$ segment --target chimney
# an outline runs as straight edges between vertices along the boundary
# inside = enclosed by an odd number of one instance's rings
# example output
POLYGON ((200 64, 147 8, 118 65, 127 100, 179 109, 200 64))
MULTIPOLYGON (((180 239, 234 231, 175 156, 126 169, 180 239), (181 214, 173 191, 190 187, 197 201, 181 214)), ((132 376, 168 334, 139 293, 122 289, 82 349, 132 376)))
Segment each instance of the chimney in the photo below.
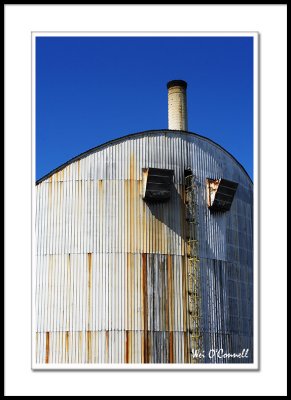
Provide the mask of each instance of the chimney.
POLYGON ((182 80, 173 80, 168 82, 167 86, 168 90, 168 129, 173 130, 181 130, 186 131, 188 130, 187 111, 187 102, 186 93, 187 83, 182 80))

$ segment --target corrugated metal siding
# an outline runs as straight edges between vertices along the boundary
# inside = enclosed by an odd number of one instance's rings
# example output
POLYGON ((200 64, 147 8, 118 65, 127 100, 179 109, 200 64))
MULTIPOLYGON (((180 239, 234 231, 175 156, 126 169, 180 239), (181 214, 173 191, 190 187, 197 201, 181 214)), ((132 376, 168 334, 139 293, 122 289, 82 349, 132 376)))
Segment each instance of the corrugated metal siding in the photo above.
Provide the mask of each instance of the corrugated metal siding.
MULTIPOLYGON (((223 348, 225 352, 230 353, 239 352, 243 349, 249 349, 249 359, 234 359, 235 362, 252 362, 253 358, 253 313, 252 309, 253 305, 253 284, 252 267, 243 263, 232 263, 219 260, 207 259, 201 259, 202 316, 202 332, 205 352, 212 348, 217 349, 223 348)), ((214 357, 210 360, 206 358, 206 362, 213 362, 217 363, 226 361, 214 357)), ((233 362, 231 359, 226 362, 233 362)))
POLYGON ((141 330, 162 331, 166 330, 177 331, 186 331, 185 310, 185 288, 184 283, 185 275, 183 258, 179 256, 148 254, 84 254, 37 256, 37 264, 38 272, 37 277, 36 304, 37 324, 36 328, 38 332, 54 331, 117 330, 141 330))
POLYGON ((183 190, 181 185, 175 184, 175 190, 170 202, 163 204, 159 203, 148 206, 142 199, 142 180, 118 180, 73 181, 43 183, 37 186, 37 221, 37 254, 54 254, 114 252, 177 254, 184 255, 184 245, 181 233, 183 222, 181 213, 172 213, 172 209, 179 210, 182 206, 181 198, 183 190))
POLYGON ((243 170, 228 154, 212 143, 193 135, 174 133, 155 132, 135 136, 108 146, 68 165, 36 186, 36 231, 37 271, 36 278, 37 362, 189 362, 189 355, 187 331, 186 268, 184 253, 184 169, 191 168, 197 177, 199 213, 199 252, 201 260, 201 283, 203 291, 203 317, 204 347, 223 345, 227 350, 237 351, 241 343, 251 347, 252 326, 252 184, 243 170), (175 182, 170 202, 147 205, 142 199, 142 171, 145 167, 173 169, 175 182), (207 207, 205 179, 209 177, 230 179, 239 184, 230 212, 211 215, 207 207), (236 271, 230 280, 229 271, 236 271))
POLYGON ((185 351, 184 344, 184 334, 180 332, 154 332, 132 331, 75 331, 71 332, 58 332, 36 333, 36 363, 112 363, 116 364, 123 363, 184 363, 184 355, 185 351))

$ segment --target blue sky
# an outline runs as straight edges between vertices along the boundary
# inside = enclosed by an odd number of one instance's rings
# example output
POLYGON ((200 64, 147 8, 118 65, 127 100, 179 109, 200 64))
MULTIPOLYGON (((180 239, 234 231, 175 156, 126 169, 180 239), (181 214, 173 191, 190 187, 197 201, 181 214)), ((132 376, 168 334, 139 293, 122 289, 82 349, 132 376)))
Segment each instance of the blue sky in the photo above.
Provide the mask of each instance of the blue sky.
POLYGON ((187 96, 188 100, 188 130, 207 137, 218 143, 231 153, 244 167, 253 179, 253 40, 249 37, 37 37, 36 42, 36 180, 71 158, 91 148, 113 139, 132 133, 153 129, 167 129, 167 81, 175 79, 182 79, 188 82, 187 96))

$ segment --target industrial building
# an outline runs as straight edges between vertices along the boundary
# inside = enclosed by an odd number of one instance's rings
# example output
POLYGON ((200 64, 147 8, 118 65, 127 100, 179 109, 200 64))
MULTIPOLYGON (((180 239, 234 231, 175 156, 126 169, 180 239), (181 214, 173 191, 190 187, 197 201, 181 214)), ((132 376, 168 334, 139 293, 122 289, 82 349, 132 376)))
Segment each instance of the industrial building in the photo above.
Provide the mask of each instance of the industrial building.
POLYGON ((70 160, 36 182, 36 216, 35 359, 35 363, 90 363, 94 364, 153 363, 253 363, 253 183, 241 164, 222 147, 206 137, 187 131, 187 83, 180 80, 168 82, 168 129, 147 131, 128 135, 94 148, 70 160), (220 357, 219 349, 223 349, 223 353, 238 354, 244 350, 248 357, 234 358, 220 357))

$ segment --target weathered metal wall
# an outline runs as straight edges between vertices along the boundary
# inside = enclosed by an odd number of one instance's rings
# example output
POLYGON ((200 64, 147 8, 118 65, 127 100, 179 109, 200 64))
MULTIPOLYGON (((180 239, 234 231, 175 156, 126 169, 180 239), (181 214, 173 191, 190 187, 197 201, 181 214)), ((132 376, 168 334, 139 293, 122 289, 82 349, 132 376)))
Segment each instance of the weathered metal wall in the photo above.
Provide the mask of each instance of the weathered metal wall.
MULTIPOLYGON (((126 137, 92 151, 42 180, 36 186, 36 328, 36 359, 38 363, 108 363, 189 363, 190 351, 188 344, 186 286, 187 259, 185 252, 184 170, 190 166, 197 178, 199 214, 199 253, 201 262, 202 326, 204 349, 221 347, 232 352, 250 348, 248 363, 252 360, 252 183, 240 165, 226 152, 212 142, 196 135, 170 131, 153 131, 126 137), (174 169, 174 187, 169 203, 147 204, 142 200, 143 176, 142 169, 148 167, 174 169), (221 177, 240 183, 230 212, 209 214, 206 197, 206 178, 216 179, 221 177)), ((214 358, 210 362, 227 362, 214 358)))

